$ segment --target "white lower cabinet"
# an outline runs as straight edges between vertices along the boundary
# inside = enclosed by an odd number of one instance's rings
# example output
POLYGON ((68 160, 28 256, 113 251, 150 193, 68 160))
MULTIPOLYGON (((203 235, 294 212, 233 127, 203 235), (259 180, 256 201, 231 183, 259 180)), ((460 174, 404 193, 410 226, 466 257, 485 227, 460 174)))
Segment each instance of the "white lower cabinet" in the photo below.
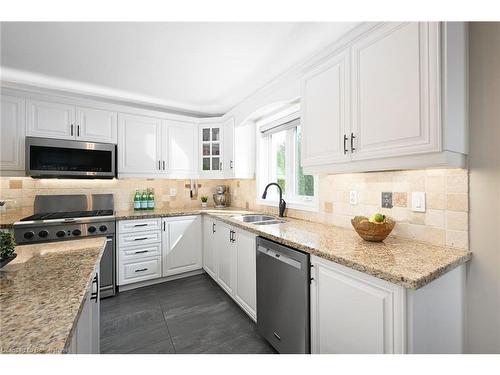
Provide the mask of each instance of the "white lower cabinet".
POLYGON ((236 268, 235 299, 255 321, 257 316, 256 311, 256 236, 246 231, 237 230, 235 235, 236 241, 236 268))
POLYGON ((256 236, 248 232, 236 228, 228 224, 213 219, 205 216, 203 224, 203 233, 204 237, 203 246, 203 266, 205 270, 221 287, 227 294, 231 296, 240 307, 255 321, 257 316, 256 307, 256 260, 255 256, 256 236))
POLYGON ((117 273, 118 277, 117 284, 120 286, 153 279, 158 278, 162 276, 162 254, 161 219, 159 218, 148 219, 126 220, 118 222, 118 239, 117 256, 118 260, 117 265, 118 268, 117 273))
POLYGON ((77 322, 72 335, 70 344, 67 351, 68 354, 100 354, 100 307, 99 284, 99 269, 97 269, 94 279, 85 296, 85 300, 77 322))
POLYGON ((180 217, 171 217, 162 219, 162 229, 163 227, 162 238, 163 276, 170 276, 200 269, 202 268, 202 253, 201 230, 201 216, 182 216, 180 217))
POLYGON ((216 234, 216 221, 209 217, 205 216, 203 219, 203 268, 212 278, 216 279, 216 242, 215 238, 216 234))
POLYGON ((382 353, 461 353, 463 349, 463 285, 465 277, 463 265, 417 290, 405 288, 321 258, 311 255, 311 353, 345 354, 382 353))

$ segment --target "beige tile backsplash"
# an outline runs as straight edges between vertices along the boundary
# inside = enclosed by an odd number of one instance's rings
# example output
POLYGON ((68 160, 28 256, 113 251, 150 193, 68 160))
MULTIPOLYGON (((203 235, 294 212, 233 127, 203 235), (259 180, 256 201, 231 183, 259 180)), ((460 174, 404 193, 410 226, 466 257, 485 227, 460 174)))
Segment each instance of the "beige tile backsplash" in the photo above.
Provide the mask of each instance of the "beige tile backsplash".
MULTIPOLYGON (((350 220, 355 215, 371 216, 374 212, 381 212, 397 220, 398 223, 394 230, 393 235, 439 245, 445 245, 468 249, 468 171, 463 169, 435 169, 431 170, 418 170, 330 175, 319 176, 319 212, 310 212, 288 209, 287 216, 346 227, 351 227, 350 220), (426 213, 411 212, 411 192, 426 191, 426 213), (393 192, 393 209, 381 208, 381 195, 383 191, 393 192), (358 190, 358 205, 349 205, 349 190, 358 190)), ((277 208, 256 205, 256 180, 235 180, 230 182, 233 206, 251 209, 257 209, 275 213, 277 208)))
MULTIPOLYGON (((442 170, 418 170, 332 175, 324 175, 319 177, 319 212, 313 212, 288 209, 287 216, 351 228, 350 219, 356 215, 369 216, 376 212, 382 212, 398 221, 392 235, 440 245, 445 245, 468 249, 468 171, 461 169, 444 169, 442 170), (411 195, 412 191, 426 191, 426 213, 411 212, 411 195), (381 191, 393 192, 393 209, 381 208, 381 191), (349 205, 349 190, 358 190, 358 205, 349 205)), ((212 195, 216 185, 222 184, 230 186, 232 206, 252 210, 260 210, 276 214, 277 208, 256 205, 256 180, 198 180, 200 186, 197 200, 191 200, 189 195, 188 180, 155 180, 135 179, 113 180, 71 180, 16 178, 0 177, 0 200, 7 200, 7 210, 20 209, 27 214, 31 213, 35 194, 44 194, 114 193, 116 210, 132 209, 134 189, 154 188, 157 208, 185 208, 200 207, 200 196, 209 195, 209 204, 213 205, 212 195), (170 196, 170 188, 177 188, 177 196, 170 196)))
POLYGON ((139 179, 103 180, 75 180, 41 179, 0 177, 0 200, 7 200, 6 210, 21 210, 26 213, 31 213, 35 195, 40 194, 78 194, 101 193, 113 193, 115 198, 115 209, 120 210, 133 208, 133 196, 136 189, 154 188, 156 205, 160 208, 189 208, 201 206, 201 196, 209 196, 209 205, 213 205, 212 195, 215 190, 215 186, 220 184, 229 185, 227 180, 198 180, 199 187, 197 200, 190 199, 190 191, 186 186, 190 180, 163 180, 157 179, 153 180, 139 179), (176 196, 170 196, 170 188, 176 188, 176 196))

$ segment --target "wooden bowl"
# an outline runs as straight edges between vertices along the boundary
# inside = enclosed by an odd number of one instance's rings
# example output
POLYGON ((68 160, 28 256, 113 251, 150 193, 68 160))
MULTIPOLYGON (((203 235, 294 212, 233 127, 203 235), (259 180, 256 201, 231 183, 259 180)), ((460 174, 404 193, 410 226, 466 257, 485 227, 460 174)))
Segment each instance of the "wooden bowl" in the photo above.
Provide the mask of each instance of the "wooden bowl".
POLYGON ((382 223, 374 223, 370 222, 367 218, 361 217, 356 217, 351 220, 352 225, 356 231, 364 240, 372 242, 380 242, 384 240, 391 232, 395 226, 396 222, 390 218, 386 217, 385 221, 382 223))

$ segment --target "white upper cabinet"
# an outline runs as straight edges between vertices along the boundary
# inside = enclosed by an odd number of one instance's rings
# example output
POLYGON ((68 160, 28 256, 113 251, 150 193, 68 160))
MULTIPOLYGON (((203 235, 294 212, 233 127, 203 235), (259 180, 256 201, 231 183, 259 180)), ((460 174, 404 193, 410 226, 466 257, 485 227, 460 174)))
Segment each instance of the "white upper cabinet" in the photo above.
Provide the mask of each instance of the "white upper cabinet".
POLYGON ((345 149, 346 144, 344 138, 349 130, 349 94, 348 90, 349 70, 348 60, 349 56, 348 51, 341 51, 326 63, 314 69, 305 76, 302 82, 302 102, 301 111, 303 131, 302 148, 302 165, 319 165, 349 160, 349 153, 345 149))
POLYGON ((467 51, 466 46, 467 32, 465 23, 410 22, 406 23, 384 23, 367 25, 348 41, 344 40, 337 53, 333 53, 324 61, 318 62, 303 75, 302 82, 302 162, 305 173, 334 173, 364 171, 437 167, 464 167, 467 139, 467 71, 466 67, 467 51))
POLYGON ((224 121, 223 127, 224 135, 223 139, 224 139, 223 145, 224 149, 223 156, 223 170, 225 178, 230 178, 234 177, 235 173, 235 160, 234 140, 235 122, 233 117, 230 117, 224 121))
POLYGON ((201 231, 201 216, 189 216, 185 217, 162 218, 164 231, 162 236, 163 272, 164 277, 191 271, 197 270, 202 268, 202 254, 201 231))
POLYGON ((167 136, 166 155, 164 159, 168 160, 168 171, 170 175, 173 175, 177 178, 189 178, 196 177, 198 173, 197 153, 198 147, 198 129, 195 123, 190 122, 167 120, 167 136))
POLYGON ((164 170, 164 160, 162 160, 162 120, 156 118, 120 113, 118 116, 118 174, 127 173, 137 175, 160 175, 164 170))
POLYGON ((363 36, 352 45, 352 132, 354 136, 352 155, 355 160, 386 157, 441 151, 440 96, 439 55, 439 23, 410 23, 389 23, 381 26, 363 36))
POLYGON ((56 98, 47 98, 51 100, 42 100, 34 97, 27 100, 27 135, 38 137, 106 143, 117 143, 117 112, 83 106, 75 105, 56 98))
POLYGON ((0 113, 1 113, 0 124, 0 171, 15 171, 24 172, 25 168, 24 162, 25 114, 25 102, 23 98, 2 94, 0 113))
POLYGON ((78 106, 76 109, 76 139, 84 141, 110 143, 117 144, 117 114, 116 112, 99 109, 78 106))
POLYGON ((223 124, 219 122, 210 122, 206 123, 200 124, 199 128, 200 140, 199 144, 200 150, 200 174, 207 177, 223 177, 222 171, 223 169, 223 130, 224 132, 223 124))
POLYGON ((75 121, 75 106, 73 105, 55 102, 30 99, 27 102, 27 135, 31 136, 64 139, 75 139, 76 132, 75 121))

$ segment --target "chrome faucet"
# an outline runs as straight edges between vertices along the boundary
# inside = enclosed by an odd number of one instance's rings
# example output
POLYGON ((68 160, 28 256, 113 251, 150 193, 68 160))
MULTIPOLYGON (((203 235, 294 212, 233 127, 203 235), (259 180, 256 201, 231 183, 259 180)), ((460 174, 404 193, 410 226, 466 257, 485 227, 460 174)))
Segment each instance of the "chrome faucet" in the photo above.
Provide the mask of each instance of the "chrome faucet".
POLYGON ((267 191, 270 186, 273 185, 277 186, 279 190, 279 217, 284 217, 284 213, 286 208, 286 203, 284 199, 282 197, 282 189, 280 185, 274 182, 273 182, 271 183, 270 183, 266 186, 263 194, 262 195, 262 199, 266 199, 267 195, 267 191))

